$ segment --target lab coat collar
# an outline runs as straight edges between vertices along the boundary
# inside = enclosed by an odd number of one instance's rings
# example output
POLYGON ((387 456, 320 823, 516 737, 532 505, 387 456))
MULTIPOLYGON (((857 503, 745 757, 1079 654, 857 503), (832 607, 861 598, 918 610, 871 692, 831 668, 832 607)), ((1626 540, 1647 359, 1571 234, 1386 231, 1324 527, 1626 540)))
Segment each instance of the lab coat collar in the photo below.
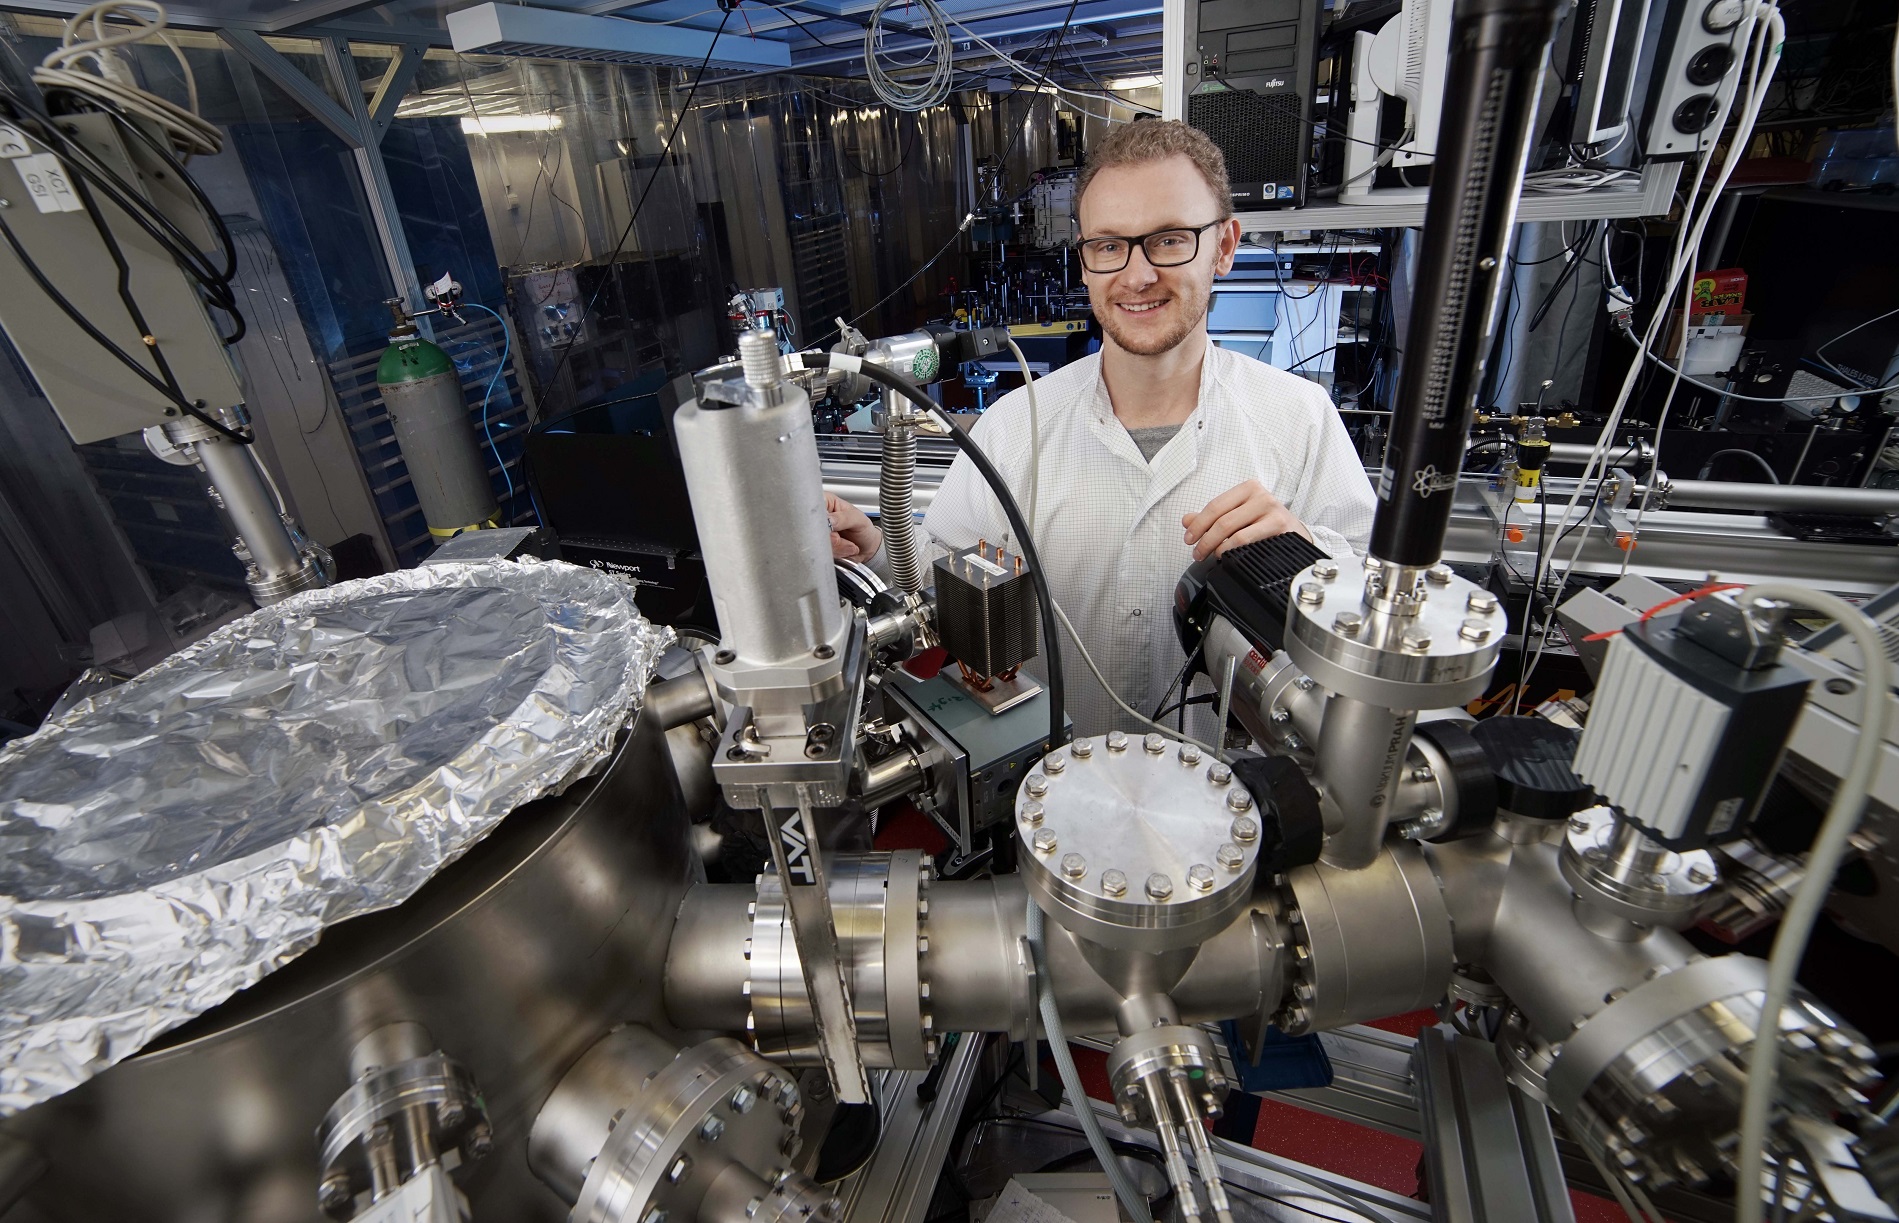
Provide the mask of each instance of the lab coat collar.
POLYGON ((1112 454, 1140 468, 1147 475, 1147 487, 1131 527, 1140 525, 1148 513, 1198 468, 1200 450, 1206 427, 1222 400, 1215 387, 1224 385, 1224 353, 1208 340, 1203 362, 1196 406, 1176 435, 1148 462, 1114 412, 1097 357, 1093 394, 1093 424, 1096 435, 1112 454))

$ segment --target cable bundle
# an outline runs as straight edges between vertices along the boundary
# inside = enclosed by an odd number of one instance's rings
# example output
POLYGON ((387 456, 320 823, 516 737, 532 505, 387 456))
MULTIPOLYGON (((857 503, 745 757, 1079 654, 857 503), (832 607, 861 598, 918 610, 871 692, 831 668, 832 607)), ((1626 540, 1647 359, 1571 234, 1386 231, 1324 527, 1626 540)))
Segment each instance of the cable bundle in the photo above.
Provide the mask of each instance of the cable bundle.
POLYGON ((62 89, 86 97, 130 117, 147 119, 161 127, 180 156, 215 155, 223 146, 222 131, 199 116, 196 79, 180 47, 166 31, 167 10, 155 0, 103 0, 81 10, 66 22, 59 48, 46 56, 31 78, 44 90, 62 89), (177 59, 185 81, 190 104, 188 109, 136 86, 124 64, 111 52, 115 48, 155 38, 164 42, 177 59), (74 66, 90 59, 97 73, 74 66), (129 23, 116 29, 107 24, 109 18, 129 23), (130 9, 146 10, 152 16, 148 19, 130 9), (90 21, 91 38, 81 34, 90 21))
POLYGON ((931 44, 929 58, 898 68, 917 68, 930 63, 931 73, 921 84, 907 85, 895 80, 878 60, 884 39, 883 17, 892 0, 879 0, 869 19, 864 35, 864 61, 871 86, 881 100, 896 109, 908 112, 919 112, 941 104, 950 94, 953 75, 953 49, 945 16, 934 0, 920 0, 928 22, 931 44))
MULTIPOLYGON (((157 36, 179 51, 163 33, 165 10, 152 0, 111 0, 84 8, 68 22, 62 48, 33 73, 46 98, 10 91, 0 94, 0 115, 58 158, 117 272, 118 296, 144 343, 142 356, 127 352, 82 312, 50 280, 0 213, 0 236, 39 289, 102 350, 177 409, 233 441, 249 443, 250 434, 227 425, 186 395, 131 288, 130 268, 114 228, 120 223, 104 205, 106 201, 168 254, 199 289, 208 305, 233 319, 233 330, 222 342, 233 345, 246 331, 231 282, 238 268, 234 243, 222 216, 181 164, 180 154, 218 151, 223 145, 220 131, 194 114, 130 84, 69 66, 89 57, 106 74, 125 75, 110 49, 157 36), (208 252, 106 158, 56 120, 55 116, 84 113, 106 115, 125 145, 141 147, 173 173, 192 198, 216 240, 208 252), (104 23, 128 2, 150 10, 155 18, 116 31, 104 23), (79 38, 89 22, 94 37, 79 38)), ((188 90, 197 92, 186 67, 188 90)))

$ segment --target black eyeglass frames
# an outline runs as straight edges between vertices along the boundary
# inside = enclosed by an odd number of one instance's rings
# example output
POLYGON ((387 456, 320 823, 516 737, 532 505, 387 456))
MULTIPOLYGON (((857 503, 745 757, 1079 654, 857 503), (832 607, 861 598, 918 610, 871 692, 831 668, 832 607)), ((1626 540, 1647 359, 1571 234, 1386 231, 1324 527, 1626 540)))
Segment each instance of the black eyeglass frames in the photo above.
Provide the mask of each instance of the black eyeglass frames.
POLYGON ((1104 236, 1083 240, 1079 244, 1083 269, 1096 274, 1116 273, 1126 268, 1137 245, 1141 248, 1149 264, 1156 268, 1180 266, 1191 262, 1197 257, 1201 236, 1208 230, 1224 222, 1217 220, 1195 228, 1169 228, 1138 236, 1104 236))

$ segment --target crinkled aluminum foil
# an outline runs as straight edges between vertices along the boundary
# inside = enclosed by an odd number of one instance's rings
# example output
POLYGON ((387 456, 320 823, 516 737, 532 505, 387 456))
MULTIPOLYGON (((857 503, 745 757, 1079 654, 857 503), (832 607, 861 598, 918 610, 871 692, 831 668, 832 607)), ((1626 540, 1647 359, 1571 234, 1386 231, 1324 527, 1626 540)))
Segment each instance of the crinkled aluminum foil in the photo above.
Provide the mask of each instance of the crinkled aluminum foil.
POLYGON ((31 736, 0 748, 0 1116, 64 1092, 308 950, 327 924, 400 903, 523 802, 560 791, 605 761, 672 634, 642 619, 625 584, 582 567, 528 561, 435 565, 305 593, 232 623, 126 684, 84 702, 31 736))

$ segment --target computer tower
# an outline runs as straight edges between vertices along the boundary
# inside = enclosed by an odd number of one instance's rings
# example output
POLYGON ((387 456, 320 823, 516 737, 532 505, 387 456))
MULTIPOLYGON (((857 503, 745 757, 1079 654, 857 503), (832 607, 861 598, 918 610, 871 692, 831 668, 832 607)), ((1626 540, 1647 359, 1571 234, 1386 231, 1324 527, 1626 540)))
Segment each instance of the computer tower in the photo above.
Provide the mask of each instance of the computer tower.
POLYGON ((1234 209, 1245 211, 1303 206, 1306 194, 1306 172, 1312 133, 1311 110, 1321 0, 1185 0, 1181 116, 1214 140, 1226 158, 1234 209))

